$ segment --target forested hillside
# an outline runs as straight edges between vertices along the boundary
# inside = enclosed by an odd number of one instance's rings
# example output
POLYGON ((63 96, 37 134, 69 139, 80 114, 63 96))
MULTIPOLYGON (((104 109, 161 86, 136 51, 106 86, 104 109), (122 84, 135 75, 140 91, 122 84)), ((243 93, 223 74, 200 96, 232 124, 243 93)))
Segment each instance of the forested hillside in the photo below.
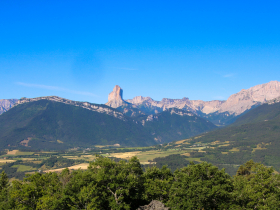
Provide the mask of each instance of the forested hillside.
POLYGON ((139 116, 134 119, 143 124, 144 127, 157 139, 159 143, 167 143, 173 141, 184 139, 218 128, 214 124, 196 115, 191 112, 175 108, 171 108, 159 113, 154 115, 144 116, 139 116))
POLYGON ((128 118, 124 120, 102 113, 96 112, 79 107, 49 100, 40 100, 37 101, 21 104, 14 107, 0 116, 0 145, 2 149, 7 148, 29 147, 33 149, 45 149, 60 150, 78 146, 86 147, 94 145, 110 145, 118 143, 123 146, 145 146, 155 144, 153 138, 144 130, 143 126, 134 123, 128 118))
POLYGON ((238 118, 237 119, 231 126, 237 126, 250 123, 255 123, 267 121, 272 120, 280 120, 280 104, 278 101, 277 103, 269 104, 267 103, 257 107, 251 110, 238 118))
POLYGON ((191 144, 199 144, 208 145, 203 149, 205 153, 193 153, 191 157, 199 157, 201 161, 207 161, 217 165, 221 165, 221 167, 232 167, 232 165, 239 165, 251 159, 257 162, 260 162, 267 166, 273 166, 278 172, 280 169, 280 152, 279 154, 280 143, 279 139, 280 133, 280 103, 276 103, 272 104, 265 104, 253 109, 242 116, 231 126, 209 132, 199 136, 191 138, 187 141, 191 144))
POLYGON ((123 161, 116 162, 108 158, 98 157, 95 162, 91 162, 89 168, 84 171, 80 170, 71 172, 67 169, 63 170, 60 174, 50 172, 45 174, 37 173, 30 175, 23 181, 14 181, 10 184, 4 171, 1 173, 0 182, 0 209, 102 209, 106 210, 135 209, 149 203, 153 200, 159 200, 172 209, 260 209, 277 209, 280 205, 280 175, 274 174, 272 168, 268 168, 260 164, 250 161, 243 165, 239 168, 235 177, 230 177, 224 170, 220 170, 211 164, 205 162, 198 164, 191 163, 191 164, 178 170, 173 173, 165 166, 161 168, 153 167, 143 170, 138 159, 135 156, 128 161, 123 161))

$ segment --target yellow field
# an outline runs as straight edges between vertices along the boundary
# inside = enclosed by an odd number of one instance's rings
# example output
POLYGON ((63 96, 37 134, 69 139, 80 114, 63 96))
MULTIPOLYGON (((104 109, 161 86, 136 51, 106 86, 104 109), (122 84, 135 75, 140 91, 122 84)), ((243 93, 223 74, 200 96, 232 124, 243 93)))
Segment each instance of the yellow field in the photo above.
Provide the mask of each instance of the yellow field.
POLYGON ((139 159, 141 164, 143 162, 148 162, 150 160, 151 162, 154 158, 161 157, 165 157, 169 155, 176 154, 181 154, 186 152, 187 151, 175 150, 169 150, 165 151, 157 150, 153 150, 151 151, 141 152, 136 155, 139 159))
POLYGON ((181 144, 187 140, 185 139, 183 140, 181 140, 174 143, 176 144, 181 144))
POLYGON ((17 161, 16 160, 2 159, 0 159, 0 163, 9 163, 17 161))
POLYGON ((183 139, 185 140, 181 140, 174 143, 178 145, 187 144, 191 144, 187 141, 190 141, 192 139, 183 139))
POLYGON ((113 146, 114 147, 120 147, 120 144, 116 144, 112 145, 96 145, 93 147, 101 148, 113 146))
POLYGON ((217 147, 229 146, 231 145, 229 144, 222 144, 224 145, 220 145, 217 147))
POLYGON ((118 153, 111 153, 110 156, 118 158, 127 159, 129 159, 134 156, 138 156, 136 155, 142 152, 140 151, 136 151, 132 152, 118 153))
POLYGON ((37 158, 19 158, 24 161, 29 161, 33 162, 37 160, 37 158))
MULTIPOLYGON (((69 167, 67 167, 71 170, 76 170, 80 169, 84 170, 88 168, 89 164, 90 163, 82 163, 77 165, 69 167)), ((46 172, 59 172, 63 170, 64 169, 66 168, 58 168, 60 169, 55 169, 43 171, 46 172)))
POLYGON ((198 136, 193 139, 197 139, 203 137, 203 134, 202 136, 198 136))
POLYGON ((14 155, 18 152, 20 151, 18 150, 11 150, 13 151, 8 151, 7 155, 14 155))
POLYGON ((33 152, 22 152, 18 150, 11 150, 13 151, 9 151, 8 150, 7 155, 31 155, 35 153, 33 152))
POLYGON ((102 148, 106 146, 99 145, 95 145, 95 147, 100 148, 102 148))
POLYGON ((213 142, 212 141, 211 145, 215 145, 220 143, 220 141, 218 140, 213 142))
POLYGON ((252 153, 256 151, 257 150, 264 150, 268 148, 263 148, 259 147, 259 146, 258 144, 257 148, 253 148, 253 149, 252 153))
POLYGON ((207 148, 205 146, 203 147, 198 147, 188 148, 186 149, 197 150, 201 150, 207 148))
POLYGON ((235 152, 239 152, 240 150, 238 148, 234 148, 228 151, 235 152))
POLYGON ((156 164, 156 162, 141 162, 141 164, 146 165, 152 164, 156 164))

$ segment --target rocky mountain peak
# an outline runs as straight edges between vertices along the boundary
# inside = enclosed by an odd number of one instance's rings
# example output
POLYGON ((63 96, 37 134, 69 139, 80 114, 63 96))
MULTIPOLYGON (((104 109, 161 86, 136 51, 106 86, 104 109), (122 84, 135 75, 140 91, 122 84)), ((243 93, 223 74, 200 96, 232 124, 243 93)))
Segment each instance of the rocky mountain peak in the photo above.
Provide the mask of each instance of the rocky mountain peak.
POLYGON ((5 112, 11 108, 17 103, 18 99, 0 99, 0 114, 4 113, 5 112))
POLYGON ((113 90, 108 96, 108 103, 107 101, 106 105, 111 107, 116 108, 120 106, 128 104, 127 102, 123 100, 123 90, 119 87, 121 86, 116 85, 113 89, 113 90))
POLYGON ((109 94, 108 98, 108 102, 112 101, 113 100, 123 100, 123 90, 119 87, 121 86, 116 85, 113 89, 113 91, 109 94))
POLYGON ((232 114, 238 115, 249 109, 255 105, 259 105, 271 100, 280 96, 280 82, 276 81, 271 81, 271 82, 263 84, 257 85, 246 90, 243 89, 239 92, 230 96, 225 103, 223 103, 219 109, 219 112, 226 112, 226 111, 232 114))
POLYGON ((149 97, 137 96, 132 99, 125 100, 128 102, 134 104, 140 104, 144 102, 144 101, 149 102, 153 101, 153 99, 149 97))
POLYGON ((276 98, 280 96, 280 82, 276 81, 272 81, 264 84, 257 85, 248 89, 243 89, 239 92, 232 95, 226 100, 215 100, 211 101, 193 100, 188 100, 190 99, 185 97, 182 99, 174 99, 164 98, 160 101, 156 101, 149 97, 138 96, 131 99, 125 100, 130 103, 136 107, 146 107, 146 109, 151 110, 153 109, 160 112, 170 108, 176 108, 186 110, 194 113, 200 116, 204 117, 211 114, 213 119, 216 117, 223 120, 215 121, 215 123, 223 125, 225 120, 233 116, 237 116, 250 109, 256 106, 260 105, 276 98))

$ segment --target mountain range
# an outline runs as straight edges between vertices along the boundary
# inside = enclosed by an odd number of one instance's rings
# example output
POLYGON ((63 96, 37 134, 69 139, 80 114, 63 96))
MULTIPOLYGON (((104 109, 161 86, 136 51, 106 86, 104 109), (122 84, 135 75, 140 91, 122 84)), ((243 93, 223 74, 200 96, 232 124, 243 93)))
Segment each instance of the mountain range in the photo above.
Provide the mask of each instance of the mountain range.
MULTIPOLYGON (((225 101, 211 101, 189 100, 188 98, 178 99, 163 99, 160 101, 156 101, 148 97, 139 96, 128 100, 123 100, 123 91, 119 86, 115 86, 113 90, 108 97, 108 101, 105 105, 86 102, 73 101, 55 96, 1 100, 1 110, 6 113, 0 114, 0 146, 3 148, 14 148, 29 147, 33 149, 65 149, 75 147, 89 147, 95 145, 145 146, 189 138, 196 135, 209 131, 214 130, 215 136, 244 124, 251 124, 256 121, 255 110, 262 110, 263 108, 256 109, 256 107, 265 107, 269 104, 278 104, 280 96, 280 82, 273 81, 268 83, 256 86, 232 95, 225 101), (231 124, 228 128, 217 130, 217 126, 223 126, 231 124)), ((275 116, 275 108, 269 115, 275 116)), ((261 116, 266 116, 259 111, 261 116)))
POLYGON ((132 99, 123 100, 122 96, 123 92, 119 86, 115 86, 114 90, 109 96, 106 105, 123 110, 126 112, 136 115, 137 114, 130 110, 132 108, 137 108, 145 114, 155 114, 170 108, 176 108, 192 112, 199 116, 207 119, 215 124, 219 126, 227 125, 233 122, 239 116, 247 111, 268 101, 280 96, 280 82, 276 81, 272 81, 268 83, 255 86, 248 89, 247 90, 243 89, 239 92, 230 96, 226 101, 218 100, 209 101, 195 100, 189 100, 189 98, 177 99, 172 99, 164 98, 160 101, 156 101, 149 97, 137 96, 132 99))
POLYGON ((142 115, 137 118, 127 116, 118 110, 105 105, 73 101, 54 96, 49 97, 27 98, 21 98, 15 106, 0 116, 0 147, 3 149, 26 148, 35 149, 59 150, 77 147, 90 147, 96 145, 139 146, 148 146, 172 141, 190 137, 216 128, 214 124, 190 112, 174 108, 166 110, 153 116, 142 115))

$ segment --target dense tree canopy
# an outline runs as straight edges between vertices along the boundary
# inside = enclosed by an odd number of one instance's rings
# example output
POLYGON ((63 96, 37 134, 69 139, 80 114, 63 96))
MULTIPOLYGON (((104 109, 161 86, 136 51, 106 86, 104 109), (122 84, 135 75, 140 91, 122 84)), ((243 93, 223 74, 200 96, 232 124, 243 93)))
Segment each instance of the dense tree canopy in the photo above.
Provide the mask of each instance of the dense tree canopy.
POLYGON ((172 173, 170 169, 165 166, 161 168, 153 167, 143 170, 138 159, 134 157, 127 161, 122 160, 117 162, 108 158, 98 157, 95 161, 91 163, 88 169, 83 171, 79 170, 71 172, 67 167, 60 174, 56 173, 36 173, 28 176, 22 181, 14 180, 10 185, 7 175, 2 171, 0 181, 0 209, 73 209, 102 209, 107 210, 136 209, 140 206, 146 205, 153 200, 159 200, 172 209, 277 209, 280 205, 280 178, 278 174, 274 174, 273 168, 268 168, 261 164, 250 161, 239 167, 236 176, 232 177, 225 173, 224 169, 220 170, 215 166, 206 162, 198 164, 193 163, 172 173))

